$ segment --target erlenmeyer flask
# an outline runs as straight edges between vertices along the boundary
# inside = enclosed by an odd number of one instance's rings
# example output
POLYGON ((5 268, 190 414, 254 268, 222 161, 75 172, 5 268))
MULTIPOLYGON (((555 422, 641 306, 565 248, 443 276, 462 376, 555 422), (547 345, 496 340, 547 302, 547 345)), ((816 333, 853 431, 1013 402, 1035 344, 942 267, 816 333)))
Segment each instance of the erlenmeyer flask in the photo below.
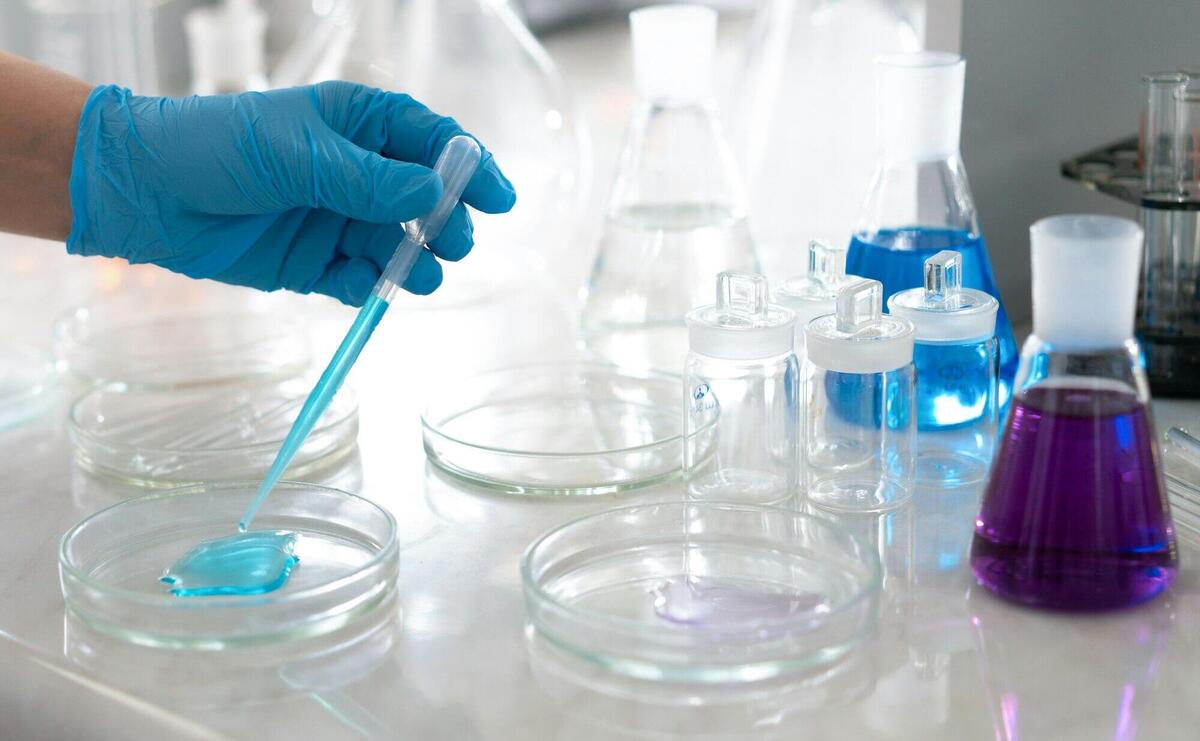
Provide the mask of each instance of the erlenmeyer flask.
MULTIPOLYGON (((959 149, 965 66, 963 58, 942 52, 884 56, 876 61, 876 89, 879 100, 877 126, 878 159, 847 257, 847 272, 881 281, 886 296, 923 285, 925 260, 945 249, 962 254, 962 287, 985 291, 1000 300, 959 149)), ((998 399, 1001 410, 1006 408, 1018 362, 1017 346, 1002 301, 994 329, 999 342, 1000 372, 998 399)))
POLYGON ((476 218, 475 242, 480 247, 463 264, 448 266, 446 283, 433 298, 433 303, 479 299, 478 291, 502 292, 515 289, 491 277, 517 259, 540 269, 573 266, 582 256, 563 247, 573 245, 591 178, 590 144, 585 127, 553 62, 515 13, 508 0, 333 0, 322 5, 323 15, 313 15, 272 75, 272 85, 300 84, 340 78, 407 93, 439 113, 453 117, 493 152, 518 193, 517 205, 509 215, 476 218))
POLYGON ((1025 343, 1012 405, 977 520, 970 561, 978 582, 999 596, 1028 605, 1060 609, 1095 610, 1135 604, 1156 596, 1173 582, 1177 566, 1174 536, 1150 413, 1148 385, 1133 330, 1143 232, 1133 221, 1105 216, 1059 216, 1041 220, 1031 227, 1034 333, 1025 343))
POLYGON ((743 85, 733 96, 739 105, 730 112, 735 144, 745 169, 750 221, 767 276, 774 284, 803 273, 806 246, 811 238, 845 244, 853 232, 860 203, 876 160, 870 144, 874 130, 873 60, 877 55, 919 51, 922 45, 912 22, 897 0, 763 0, 757 12, 746 45, 743 85))
POLYGON ((714 275, 721 272, 757 273, 758 263, 746 221, 742 190, 732 154, 725 141, 712 94, 712 75, 716 36, 717 12, 700 6, 671 5, 647 8, 631 13, 635 75, 639 99, 632 118, 610 198, 603 234, 585 295, 582 322, 583 341, 589 356, 626 366, 679 371, 688 350, 684 314, 708 300, 714 275))

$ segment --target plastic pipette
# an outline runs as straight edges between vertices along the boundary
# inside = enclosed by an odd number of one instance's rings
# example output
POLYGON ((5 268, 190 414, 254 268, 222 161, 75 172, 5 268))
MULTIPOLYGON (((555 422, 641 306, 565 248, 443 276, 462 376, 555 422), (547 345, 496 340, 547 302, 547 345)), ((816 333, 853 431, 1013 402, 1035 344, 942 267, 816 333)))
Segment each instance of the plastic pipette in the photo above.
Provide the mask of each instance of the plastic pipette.
POLYGON ((407 222, 405 237, 398 246, 356 319, 307 399, 253 500, 239 521, 239 530, 246 531, 264 500, 280 479, 296 453, 336 394, 391 301, 408 276, 424 246, 439 234, 480 162, 482 150, 474 139, 461 135, 448 140, 434 167, 443 182, 443 195, 435 207, 425 218, 407 222))

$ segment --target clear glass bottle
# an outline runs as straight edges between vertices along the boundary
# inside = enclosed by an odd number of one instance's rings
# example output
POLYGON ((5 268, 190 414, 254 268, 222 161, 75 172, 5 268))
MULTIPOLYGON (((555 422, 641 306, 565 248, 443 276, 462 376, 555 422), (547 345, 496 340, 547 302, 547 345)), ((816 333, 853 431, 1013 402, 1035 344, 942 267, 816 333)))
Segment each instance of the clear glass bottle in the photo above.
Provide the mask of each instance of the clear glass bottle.
POLYGON ((758 264, 747 223, 742 189, 731 152, 725 141, 712 94, 712 75, 717 16, 711 8, 670 4, 631 12, 635 74, 639 99, 627 135, 591 277, 586 287, 582 317, 582 337, 588 356, 625 366, 653 368, 677 372, 688 347, 683 315, 707 299, 713 275, 723 271, 757 273, 758 264))
POLYGON ((815 237, 834 243, 847 244, 857 221, 857 209, 876 161, 869 143, 873 137, 877 99, 872 88, 873 62, 878 55, 920 51, 921 35, 905 4, 889 0, 762 0, 745 43, 745 66, 735 98, 738 106, 730 111, 734 142, 747 178, 749 216, 765 273, 774 284, 802 272, 808 240, 815 237))
POLYGON ((845 271, 846 246, 838 244, 831 244, 818 240, 811 240, 807 249, 808 266, 806 275, 790 278, 774 291, 775 302, 793 311, 797 316, 795 352, 800 361, 805 360, 805 342, 804 331, 809 322, 819 316, 834 313, 838 289, 843 285, 858 278, 858 276, 848 276, 845 271))
POLYGON ((889 313, 910 320, 915 326, 914 362, 917 376, 917 424, 921 438, 917 458, 917 480, 921 483, 953 488, 984 480, 992 458, 998 417, 998 344, 995 334, 998 301, 982 291, 962 288, 962 255, 949 249, 926 259, 924 287, 900 291, 888 300, 889 313))
POLYGON ((878 511, 897 507, 912 498, 916 442, 915 371, 913 364, 914 327, 907 319, 882 314, 882 286, 876 280, 860 279, 844 285, 838 292, 835 313, 812 320, 805 329, 807 357, 803 369, 803 461, 808 501, 815 506, 837 510, 878 511))
POLYGON ((1058 609, 1095 610, 1126 606, 1152 598, 1173 583, 1177 568, 1176 546, 1150 410, 1148 385, 1133 335, 1142 231, 1133 221, 1113 217, 1069 215, 1046 218, 1031 226, 1034 332, 1025 343, 1013 401, 977 519, 971 554, 972 569, 980 584, 1000 596, 1026 605, 1058 609))
POLYGON ((718 276, 716 303, 693 310, 686 316, 690 345, 684 374, 686 442, 683 469, 689 497, 698 500, 768 504, 786 503, 795 493, 799 483, 799 364, 792 350, 795 317, 789 310, 769 303, 767 280, 759 275, 722 273, 718 276))
MULTIPOLYGON (((1000 299, 959 149, 964 83, 965 61, 956 54, 922 53, 881 57, 876 63, 876 87, 879 100, 877 131, 878 158, 847 258, 847 272, 881 281, 887 298, 899 291, 922 286, 925 259, 944 249, 962 253, 963 285, 1000 299)), ((1000 408, 1006 408, 1019 355, 1009 320, 1001 303, 996 332, 1000 347, 1000 408)))

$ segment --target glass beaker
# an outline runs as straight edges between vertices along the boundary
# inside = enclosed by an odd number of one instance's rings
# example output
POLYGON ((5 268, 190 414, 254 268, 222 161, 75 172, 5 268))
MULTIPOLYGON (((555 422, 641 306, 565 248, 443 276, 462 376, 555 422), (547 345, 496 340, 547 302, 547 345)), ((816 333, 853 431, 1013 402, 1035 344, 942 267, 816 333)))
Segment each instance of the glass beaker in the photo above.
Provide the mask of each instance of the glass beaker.
POLYGON ((314 11, 296 34, 296 40, 274 69, 270 80, 275 87, 342 78, 411 95, 441 115, 451 116, 493 153, 519 194, 513 211, 499 218, 482 217, 475 220, 475 242, 479 247, 467 260, 448 268, 446 284, 437 292, 439 301, 463 301, 494 289, 494 274, 517 261, 555 276, 579 263, 579 254, 561 247, 576 242, 591 181, 591 148, 586 126, 553 61, 519 18, 508 0, 334 0, 313 4, 314 11))
MULTIPOLYGON (((965 63, 959 55, 940 53, 885 56, 877 61, 876 87, 879 98, 877 135, 879 159, 860 213, 860 219, 846 259, 848 272, 882 281, 885 296, 923 285, 924 261, 941 250, 954 250, 962 254, 962 285, 1000 298, 983 238, 978 225, 975 206, 959 150, 965 63)), ((1017 348, 1009 321, 1001 302, 995 331, 1000 344, 1000 409, 1005 409, 1018 362, 1017 348)))
POLYGON ((917 480, 922 483, 955 487, 983 480, 992 459, 998 412, 998 343, 994 335, 999 302, 982 291, 962 288, 962 254, 943 250, 925 261, 925 287, 900 291, 888 300, 889 313, 909 319, 915 326, 914 362, 917 378, 917 424, 921 438, 917 460, 917 480))
POLYGON ((1200 153, 1200 79, 1179 72, 1146 75, 1147 95, 1143 149, 1144 185, 1139 216, 1146 236, 1136 324, 1150 383, 1156 394, 1167 396, 1200 396, 1200 153))
POLYGON ((970 560, 978 582, 1001 597, 1031 606, 1078 610, 1104 609, 1134 604, 1154 597, 1172 584, 1177 567, 1175 542, 1150 411, 1148 386, 1133 333, 1142 232, 1134 222, 1116 217, 1067 215, 1044 219, 1031 226, 1034 332, 1025 343, 1015 394, 976 524, 970 560))
POLYGON ((801 362, 805 359, 805 344, 804 331, 809 322, 817 317, 834 312, 838 288, 850 281, 855 280, 858 276, 847 276, 845 270, 846 246, 839 244, 830 244, 814 239, 808 246, 808 268, 806 274, 788 279, 774 293, 775 302, 796 313, 795 353, 801 362))
POLYGON ((900 506, 912 496, 916 440, 915 371, 913 364, 914 326, 906 319, 882 314, 882 287, 878 281, 861 279, 846 284, 838 291, 835 313, 812 320, 805 329, 807 355, 802 373, 804 418, 803 457, 808 501, 815 506, 837 510, 876 511, 900 506))
POLYGON ((741 184, 730 149, 725 142, 711 89, 717 13, 701 6, 670 5, 643 9, 631 13, 634 65, 639 100, 632 117, 609 202, 605 225, 585 293, 581 331, 588 356, 625 366, 677 371, 688 348, 684 314, 707 300, 713 275, 723 271, 757 273, 758 264, 746 219, 741 184))
POLYGON ((804 247, 813 236, 834 243, 847 243, 855 226, 858 207, 876 161, 871 147, 877 98, 872 89, 873 61, 877 55, 920 51, 920 37, 909 14, 894 0, 763 0, 746 41, 745 64, 733 119, 734 140, 746 174, 750 222, 767 277, 774 283, 803 272, 804 247))
POLYGON ((792 350, 795 317, 791 311, 768 303, 767 279, 758 275, 722 273, 718 276, 716 303, 693 310, 687 316, 689 343, 684 380, 685 449, 683 471, 690 499, 759 504, 783 503, 795 494, 799 481, 799 364, 792 350))

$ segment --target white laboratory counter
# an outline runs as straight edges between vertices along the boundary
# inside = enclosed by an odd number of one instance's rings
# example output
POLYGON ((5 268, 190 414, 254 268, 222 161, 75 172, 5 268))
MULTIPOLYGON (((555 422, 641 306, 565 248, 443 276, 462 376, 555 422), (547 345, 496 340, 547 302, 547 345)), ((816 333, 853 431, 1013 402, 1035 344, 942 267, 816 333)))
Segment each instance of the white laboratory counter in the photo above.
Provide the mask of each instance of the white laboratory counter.
MULTIPOLYGON (((393 511, 401 534, 400 612, 368 636, 311 656, 296 655, 197 681, 190 656, 138 651, 88 633, 65 618, 56 569, 57 539, 75 522, 132 491, 105 485, 73 464, 61 407, 32 424, 0 433, 0 544, 0 736, 7 738, 139 738, 217 735, 245 738, 580 739, 688 737, 1002 739, 1194 738, 1200 722, 1199 548, 1181 536, 1182 574, 1170 594, 1137 609, 1094 617, 1047 614, 1007 606, 973 586, 965 561, 977 493, 919 492, 911 506, 885 518, 865 517, 843 522, 878 543, 886 571, 878 637, 834 670, 758 697, 731 690, 700 698, 672 688, 657 692, 587 672, 527 637, 518 566, 522 551, 539 533, 572 517, 623 503, 681 496, 677 483, 641 493, 594 498, 548 499, 506 497, 467 489, 436 474, 424 460, 417 418, 424 399, 453 372, 506 360, 508 342, 488 344, 497 326, 535 316, 542 358, 574 354, 565 298, 526 292, 485 310, 394 312, 383 325, 351 379, 362 400, 360 452, 333 477, 393 511), (430 337, 458 332, 488 315, 469 341, 430 351, 430 337)), ((323 351, 329 349, 350 314, 320 301, 302 301, 323 351)), ((1200 404, 1160 401, 1155 407, 1159 426, 1195 423, 1200 404)), ((36 311, 21 315, 30 328, 36 311)))
MULTIPOLYGON (((368 635, 310 656, 294 655, 199 681, 190 656, 140 651, 89 634, 66 619, 57 576, 57 545, 62 532, 82 518, 130 493, 92 479, 73 464, 64 422, 66 402, 40 420, 0 436, 0 738, 245 738, 556 739, 782 738, 892 739, 1195 739, 1200 729, 1200 546, 1180 537, 1182 573, 1171 593, 1143 607, 1105 615, 1072 616, 1015 609, 974 587, 965 561, 978 493, 919 492, 910 506, 894 514, 845 523, 877 542, 886 568, 878 635, 829 672, 754 695, 732 689, 700 697, 674 687, 654 691, 587 671, 527 637, 518 564, 524 549, 539 533, 572 517, 621 504, 681 496, 677 483, 634 494, 595 498, 541 499, 498 496, 453 484, 429 468, 421 446, 418 416, 425 399, 451 376, 507 362, 573 356, 571 300, 577 275, 572 275, 560 294, 519 291, 497 305, 445 311, 392 311, 351 378, 362 403, 359 453, 337 475, 338 482, 390 508, 398 523, 402 542, 398 614, 368 635)), ((8 336, 47 343, 47 319, 71 299, 40 290, 0 306, 8 336)), ((324 302, 299 300, 323 352, 330 351, 351 315, 324 302)), ((1200 422, 1200 403, 1158 402, 1158 426, 1200 422)), ((60 282, 86 262, 57 256, 40 269, 60 282)), ((62 247, 25 242, 16 253, 0 238, 0 254, 25 256, 62 247)), ((597 53, 605 38, 597 37, 580 53, 597 53)), ((111 274, 82 281, 112 287, 111 274)), ((613 142, 612 131, 598 131, 598 142, 613 142)))

